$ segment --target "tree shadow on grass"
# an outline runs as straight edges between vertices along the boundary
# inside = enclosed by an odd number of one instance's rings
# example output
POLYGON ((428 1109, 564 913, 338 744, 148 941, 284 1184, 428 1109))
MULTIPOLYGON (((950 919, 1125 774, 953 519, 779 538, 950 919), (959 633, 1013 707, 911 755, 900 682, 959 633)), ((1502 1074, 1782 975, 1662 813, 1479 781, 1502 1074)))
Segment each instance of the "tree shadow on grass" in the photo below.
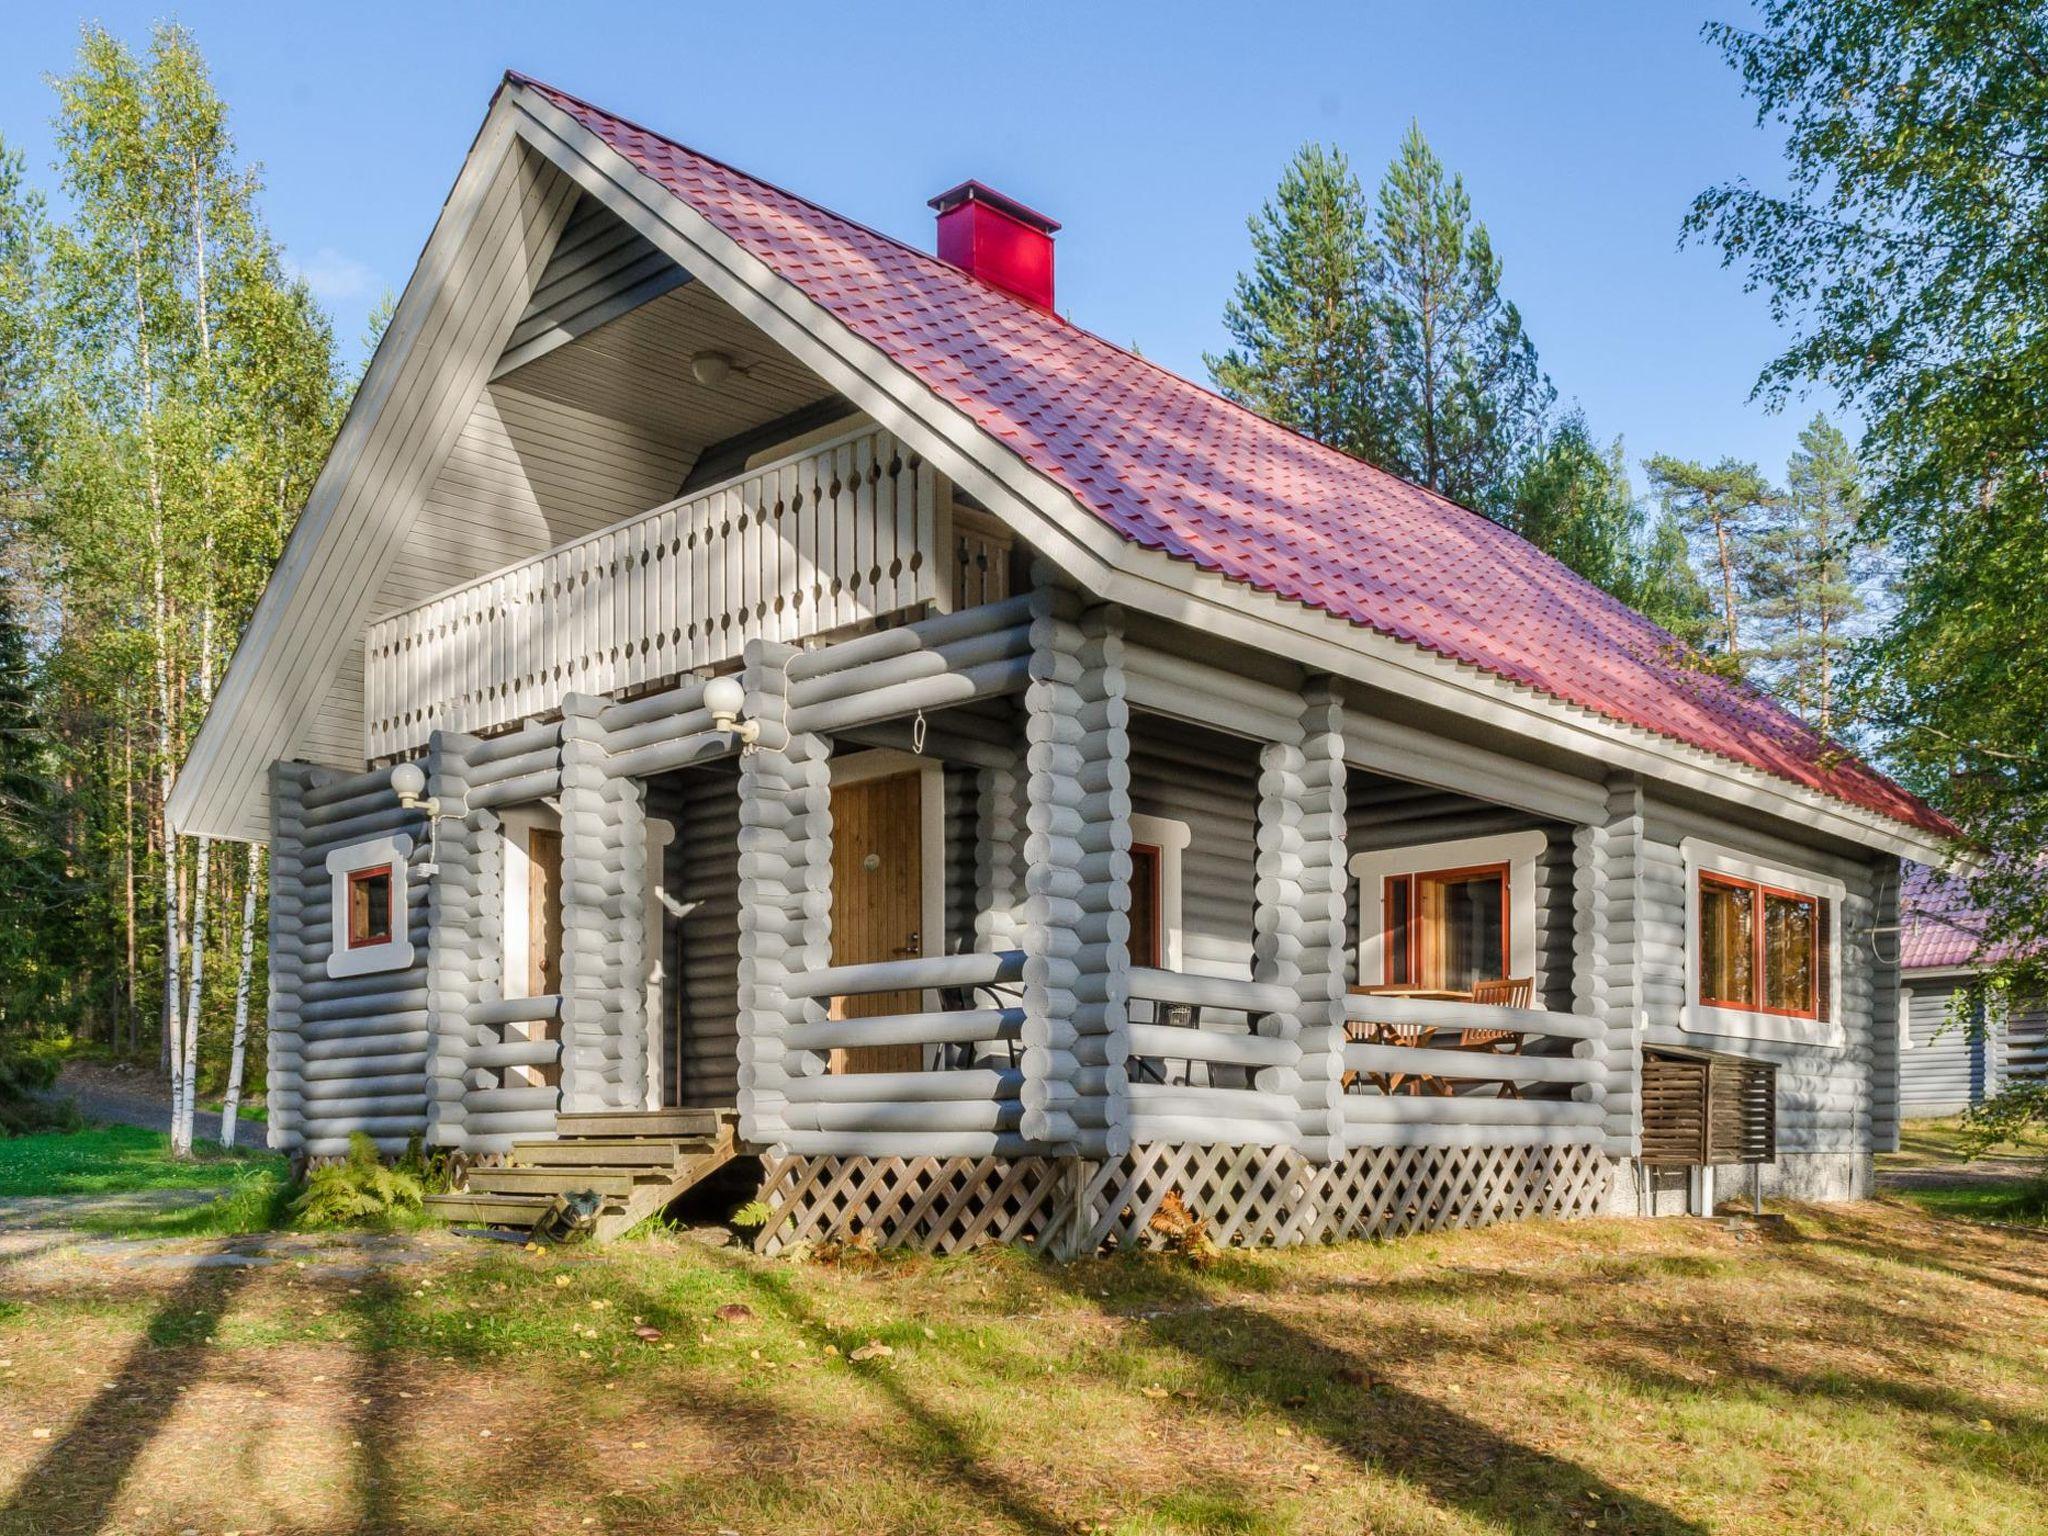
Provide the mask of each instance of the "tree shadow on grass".
POLYGON ((248 1276, 247 1268, 194 1268, 157 1308, 115 1374, 28 1469, 0 1514, 0 1531, 96 1530, 104 1525, 128 1475, 177 1408, 183 1391, 202 1380, 212 1338, 248 1276))
MULTIPOLYGON (((962 1423, 924 1401, 908 1382, 887 1368, 860 1371, 860 1382, 886 1400, 936 1452, 941 1460, 940 1472, 951 1475, 967 1492, 1016 1528, 1033 1536, 1072 1536, 1076 1523, 1033 1492, 1020 1477, 988 1461, 962 1423)), ((846 1333, 822 1321, 783 1279, 732 1257, 717 1256, 713 1259, 742 1281, 762 1309, 775 1315, 817 1351, 830 1346, 847 1358, 870 1337, 868 1331, 846 1333)))
MULTIPOLYGON (((348 1312, 355 1326, 351 1337, 350 1416, 358 1529, 377 1533, 433 1529, 434 1521, 421 1506, 420 1495, 429 1491, 411 1465, 414 1456, 440 1462, 454 1446, 428 1444, 421 1424, 431 1384, 415 1374, 441 1356, 472 1369, 485 1368, 497 1357, 489 1349, 433 1337, 431 1320, 416 1314, 406 1280, 380 1271, 364 1277, 349 1298, 348 1312)), ((515 1438, 483 1416, 443 1427, 467 1447, 490 1431, 493 1451, 510 1459, 490 1473, 493 1501, 586 1489, 607 1470, 585 1455, 583 1428, 571 1416, 541 1429, 524 1422, 515 1438)), ((461 1492, 456 1465, 443 1465, 438 1490, 445 1500, 461 1492)), ((465 1527, 472 1523, 464 1513, 450 1523, 465 1527)))
MULTIPOLYGON (((1108 1264, 1144 1264, 1157 1306, 1135 1315, 1101 1309, 1203 1368, 1212 1392, 1263 1408, 1327 1443, 1361 1472, 1410 1483, 1441 1504, 1530 1536, 1582 1536, 1590 1520, 1642 1536, 1694 1536, 1707 1528, 1640 1495, 1622 1489, 1567 1459, 1516 1441, 1430 1398, 1375 1377, 1393 1352, 1383 1337, 1342 1349, 1250 1303, 1214 1295, 1196 1273, 1171 1260, 1111 1259, 1108 1264)), ((1070 1294, 1099 1308, 1098 1266, 1087 1262, 1048 1271, 1070 1294)))
POLYGON ((2000 1228, 1997 1235, 2021 1251, 2008 1257, 2004 1242, 1992 1243, 1986 1233, 1963 1220, 1926 1217, 1936 1230, 1933 1240, 1919 1241, 1854 1211, 1808 1209, 1801 1218, 1813 1228, 1805 1241, 1845 1251, 1863 1261, 1874 1260, 1905 1266, 2040 1301, 2048 1301, 2048 1287, 2039 1278, 2048 1271, 2048 1233, 2000 1228))

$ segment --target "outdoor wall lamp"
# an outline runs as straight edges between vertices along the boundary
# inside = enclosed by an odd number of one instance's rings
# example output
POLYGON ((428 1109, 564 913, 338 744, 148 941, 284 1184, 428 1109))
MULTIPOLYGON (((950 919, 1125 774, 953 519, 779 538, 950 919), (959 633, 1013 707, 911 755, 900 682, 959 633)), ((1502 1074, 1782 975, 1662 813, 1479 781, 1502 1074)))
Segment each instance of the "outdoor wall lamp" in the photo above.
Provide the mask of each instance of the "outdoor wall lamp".
POLYGON ((425 797, 426 779, 424 772, 415 762, 401 762, 391 769, 390 785, 402 809, 409 811, 422 811, 430 818, 438 818, 440 811, 438 797, 425 797))
POLYGON ((711 679, 705 685, 702 704, 710 712, 714 729, 733 733, 743 745, 752 746, 757 742, 760 732, 759 721, 741 719, 746 700, 744 686, 736 679, 728 675, 711 679))
MULTIPOLYGON (((416 868, 415 873, 426 879, 438 874, 438 822, 444 818, 442 804, 439 798, 425 795, 426 775, 417 763, 406 761, 393 766, 390 776, 390 786, 402 810, 421 812, 428 821, 429 844, 427 860, 416 868)), ((457 819, 465 819, 468 813, 466 792, 463 808, 454 814, 457 819)))

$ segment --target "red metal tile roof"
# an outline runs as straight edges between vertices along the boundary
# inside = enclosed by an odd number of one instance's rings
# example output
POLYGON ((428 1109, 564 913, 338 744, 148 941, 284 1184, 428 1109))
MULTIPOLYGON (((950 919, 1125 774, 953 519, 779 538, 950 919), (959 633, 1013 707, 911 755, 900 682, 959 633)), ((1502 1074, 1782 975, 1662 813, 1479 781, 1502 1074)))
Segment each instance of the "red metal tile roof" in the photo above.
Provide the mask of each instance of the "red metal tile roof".
POLYGON ((1991 963, 1998 955, 1980 951, 1985 916, 1972 904, 1965 882, 1927 866, 1910 863, 1905 864, 1900 906, 1901 922, 1900 966, 1904 970, 1950 969, 1991 963))
POLYGON ((1688 665, 1672 636, 1494 522, 1363 462, 1311 441, 1057 317, 1014 299, 941 261, 541 83, 511 76, 576 119, 652 179, 983 427, 1120 534, 1144 546, 1583 707, 1943 836, 1953 830, 1939 814, 1754 691, 1688 665))

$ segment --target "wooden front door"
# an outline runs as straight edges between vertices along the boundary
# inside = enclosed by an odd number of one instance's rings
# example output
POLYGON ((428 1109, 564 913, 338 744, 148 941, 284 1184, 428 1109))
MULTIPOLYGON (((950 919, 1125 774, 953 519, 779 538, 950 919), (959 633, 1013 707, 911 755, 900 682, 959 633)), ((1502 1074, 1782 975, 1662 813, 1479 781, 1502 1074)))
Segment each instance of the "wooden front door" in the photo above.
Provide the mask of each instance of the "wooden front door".
MULTIPOLYGON (((851 965, 918 957, 925 953, 922 908, 921 778, 916 771, 837 786, 833 789, 832 964, 851 965)), ((923 1047, 889 1045, 834 1050, 829 1070, 846 1073, 921 1070, 923 1047)), ((922 1006, 920 992, 906 992, 834 999, 834 1017, 861 1018, 918 1011, 922 1006)))

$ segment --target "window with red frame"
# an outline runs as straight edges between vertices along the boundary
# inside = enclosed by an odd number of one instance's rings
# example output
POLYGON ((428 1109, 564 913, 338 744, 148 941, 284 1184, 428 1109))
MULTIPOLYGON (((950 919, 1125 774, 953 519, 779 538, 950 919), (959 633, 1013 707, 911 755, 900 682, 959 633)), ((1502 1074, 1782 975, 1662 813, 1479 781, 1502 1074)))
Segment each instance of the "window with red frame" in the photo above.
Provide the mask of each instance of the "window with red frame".
POLYGON ((1701 874, 1699 894, 1699 995, 1703 1005, 1817 1020, 1828 1011, 1829 904, 1820 898, 1719 874, 1701 874))
POLYGON ((1387 879, 1384 888, 1383 981, 1388 985, 1469 992, 1478 982, 1505 978, 1509 964, 1509 906, 1508 865, 1499 865, 1398 875, 1387 879))
POLYGON ((347 945, 352 949, 389 943, 392 938, 392 866, 386 864, 350 872, 347 881, 347 945))

